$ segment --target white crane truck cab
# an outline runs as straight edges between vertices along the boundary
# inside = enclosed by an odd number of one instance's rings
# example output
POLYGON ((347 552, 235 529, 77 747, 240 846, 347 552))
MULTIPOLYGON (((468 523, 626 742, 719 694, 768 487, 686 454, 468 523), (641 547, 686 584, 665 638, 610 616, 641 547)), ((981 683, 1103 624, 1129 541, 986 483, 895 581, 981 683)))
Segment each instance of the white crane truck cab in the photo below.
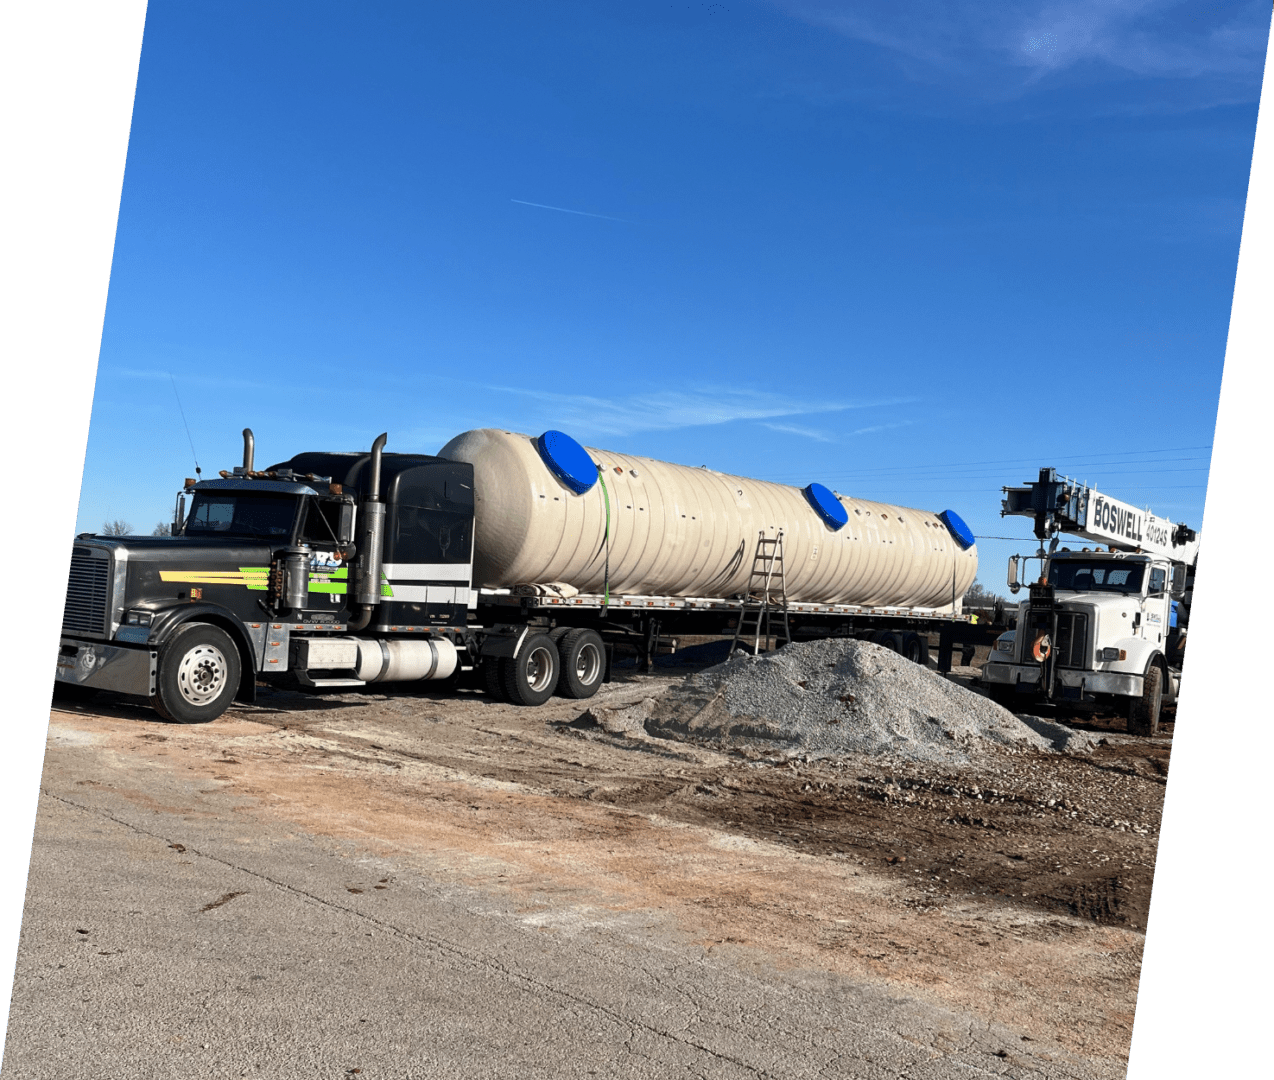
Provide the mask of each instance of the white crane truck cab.
MULTIPOLYGON (((1130 731, 1136 734, 1155 734, 1163 704, 1177 700, 1184 635, 1175 614, 1186 589, 1186 566, 1161 556, 1136 553, 1063 549, 1044 558, 1040 580, 1030 585, 1029 597, 1019 605, 1017 629, 999 636, 982 674, 982 682, 996 698, 1009 705, 1035 700, 1096 704, 1124 703, 1128 710, 1130 731)), ((1010 585, 1016 584, 1019 556, 1010 559, 1010 585)))

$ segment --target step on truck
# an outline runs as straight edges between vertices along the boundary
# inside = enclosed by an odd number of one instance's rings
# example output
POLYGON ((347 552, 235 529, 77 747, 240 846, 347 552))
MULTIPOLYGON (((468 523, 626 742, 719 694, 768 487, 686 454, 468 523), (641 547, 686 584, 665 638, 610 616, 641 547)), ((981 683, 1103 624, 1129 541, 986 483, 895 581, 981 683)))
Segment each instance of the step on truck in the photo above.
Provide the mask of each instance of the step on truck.
POLYGON ((314 690, 472 681, 495 697, 520 705, 541 705, 554 694, 584 700, 608 680, 616 649, 635 653, 648 670, 654 654, 675 649, 676 635, 741 635, 741 645, 835 636, 871 639, 918 662, 928 662, 930 632, 939 632, 939 666, 949 670, 952 646, 979 640, 984 631, 960 612, 960 599, 977 574, 975 539, 959 516, 853 499, 814 482, 803 489, 590 448, 555 430, 536 437, 483 428, 453 438, 436 456, 385 452, 386 434, 367 453, 303 453, 258 471, 251 430, 244 430, 244 463, 214 479, 186 479, 168 537, 78 536, 73 547, 55 687, 66 696, 104 690, 143 697, 165 718, 179 722, 212 721, 235 701, 252 702, 259 684, 314 690))
POLYGON ((1027 587, 1027 596, 1019 605, 1016 629, 999 635, 980 678, 992 697, 1019 711, 1033 701, 1084 707, 1117 707, 1126 712, 1131 734, 1157 735, 1163 707, 1178 699, 1199 543, 1198 533, 1186 525, 1165 520, 1045 468, 1025 487, 1005 487, 1001 514, 1032 517, 1040 547, 1035 555, 1010 557, 1007 583, 1014 594, 1027 587), (1094 544, 1076 550, 1058 546, 1063 533, 1094 544), (1038 575, 1026 569, 1039 563, 1038 575))

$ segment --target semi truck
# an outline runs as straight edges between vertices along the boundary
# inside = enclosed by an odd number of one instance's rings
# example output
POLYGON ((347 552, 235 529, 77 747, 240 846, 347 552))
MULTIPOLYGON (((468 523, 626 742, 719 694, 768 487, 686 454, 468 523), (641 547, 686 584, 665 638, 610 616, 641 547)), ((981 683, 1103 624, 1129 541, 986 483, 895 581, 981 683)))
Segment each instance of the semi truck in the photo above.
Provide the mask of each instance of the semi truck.
POLYGON ((1131 734, 1157 735, 1163 708, 1178 699, 1199 545, 1199 534, 1184 523, 1173 523, 1044 467, 1035 482, 1005 488, 1001 514, 1032 517, 1039 548, 1035 555, 1010 557, 1007 583, 1014 594, 1027 587, 1027 596, 1019 605, 1016 629, 999 635, 981 675, 982 684, 997 700, 1018 710, 1029 701, 1086 707, 1116 706, 1126 710, 1131 734), (1094 544, 1076 550, 1058 546, 1063 533, 1094 544), (1034 561, 1039 563, 1038 576, 1027 571, 1034 561))
POLYGON ((489 428, 465 432, 431 455, 385 452, 386 434, 361 453, 307 452, 258 470, 253 432, 245 428, 243 463, 213 479, 188 478, 178 496, 170 537, 111 537, 81 533, 73 547, 55 687, 68 693, 108 690, 144 698, 166 719, 186 723, 212 721, 236 701, 254 701, 259 683, 321 690, 468 680, 507 702, 533 707, 557 695, 584 700, 609 679, 616 648, 635 652, 646 666, 681 635, 735 635, 750 616, 759 629, 762 609, 777 620, 774 642, 832 636, 866 637, 922 663, 928 661, 930 631, 939 631, 940 663, 950 667, 951 648, 979 635, 959 603, 978 571, 975 537, 954 510, 935 513, 843 496, 818 483, 799 488, 582 446, 563 431, 533 437, 489 428))

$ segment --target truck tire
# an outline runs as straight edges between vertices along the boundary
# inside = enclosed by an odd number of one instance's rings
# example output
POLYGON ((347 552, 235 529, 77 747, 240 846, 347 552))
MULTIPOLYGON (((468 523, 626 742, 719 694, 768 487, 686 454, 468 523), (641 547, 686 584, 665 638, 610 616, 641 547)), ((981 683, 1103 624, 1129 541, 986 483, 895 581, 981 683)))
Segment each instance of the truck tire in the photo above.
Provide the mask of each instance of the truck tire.
POLYGON ((929 646, 926 638, 914 632, 908 632, 903 635, 901 652, 904 658, 922 666, 927 666, 929 657, 929 646))
POLYGON ((1141 736, 1155 736, 1158 732, 1163 697, 1162 670, 1156 665, 1152 665, 1144 676, 1142 697, 1129 699, 1128 730, 1130 734, 1141 736))
POLYGON ((224 630, 206 623, 190 623, 178 628, 159 650, 156 692, 151 698, 151 706, 164 718, 177 723, 207 723, 222 715, 231 704, 239 687, 241 668, 240 656, 234 641, 224 630))
POLYGON ((876 632, 872 639, 873 642, 891 651, 902 654, 903 650, 903 642, 902 635, 898 632, 886 630, 881 630, 876 632))
POLYGON ((571 630, 557 641, 561 666, 561 674, 558 680, 558 691, 564 698, 585 699, 594 695, 601 685, 605 672, 605 648, 601 637, 596 631, 581 628, 571 630))
POLYGON ((508 701, 504 691, 501 659, 492 657, 487 657, 482 659, 480 666, 481 676, 481 684, 487 695, 497 701, 508 701))
POLYGON ((549 635, 540 633, 530 636, 525 640, 517 658, 503 658, 500 663, 503 687, 507 699, 513 704, 527 706, 538 706, 547 701, 556 689, 561 665, 557 649, 549 635))
POLYGON ((1002 707, 1013 711, 1015 693, 1012 689, 999 684, 981 683, 980 687, 989 699, 1002 707))

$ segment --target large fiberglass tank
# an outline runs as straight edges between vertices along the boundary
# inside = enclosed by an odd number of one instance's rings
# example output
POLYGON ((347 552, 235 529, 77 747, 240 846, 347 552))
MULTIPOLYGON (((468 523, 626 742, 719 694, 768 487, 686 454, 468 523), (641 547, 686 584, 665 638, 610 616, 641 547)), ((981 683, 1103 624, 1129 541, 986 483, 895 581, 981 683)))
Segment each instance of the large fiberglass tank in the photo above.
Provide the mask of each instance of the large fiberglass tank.
POLYGON ((456 436, 439 451, 439 457, 473 464, 475 488, 474 586, 488 588, 563 582, 585 593, 601 592, 608 579, 611 594, 730 597, 747 589, 759 532, 783 530, 788 600, 886 607, 942 608, 964 593, 977 575, 977 554, 971 533, 959 517, 839 496, 816 482, 803 489, 586 447, 552 430, 537 438, 494 429, 478 429, 456 436))

